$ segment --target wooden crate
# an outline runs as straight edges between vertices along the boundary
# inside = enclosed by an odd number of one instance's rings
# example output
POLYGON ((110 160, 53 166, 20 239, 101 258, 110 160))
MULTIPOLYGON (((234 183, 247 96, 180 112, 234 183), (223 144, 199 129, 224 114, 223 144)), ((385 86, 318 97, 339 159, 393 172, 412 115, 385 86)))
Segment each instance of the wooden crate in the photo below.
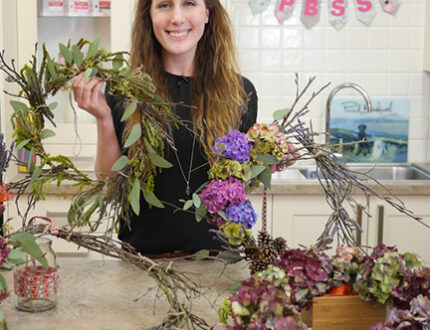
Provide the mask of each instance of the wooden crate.
POLYGON ((324 296, 314 298, 312 308, 302 312, 302 318, 305 323, 314 330, 367 330, 372 326, 380 322, 386 321, 386 307, 362 301, 358 296, 324 296))

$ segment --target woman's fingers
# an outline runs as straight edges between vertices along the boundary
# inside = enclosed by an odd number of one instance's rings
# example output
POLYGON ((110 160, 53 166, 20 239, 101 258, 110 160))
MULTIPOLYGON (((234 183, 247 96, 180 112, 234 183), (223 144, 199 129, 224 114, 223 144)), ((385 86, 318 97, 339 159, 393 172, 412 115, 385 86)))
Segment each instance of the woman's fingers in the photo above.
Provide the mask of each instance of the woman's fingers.
POLYGON ((98 91, 95 88, 95 87, 99 81, 99 79, 97 78, 89 78, 87 82, 83 87, 82 92, 80 103, 78 101, 78 106, 84 109, 89 109, 95 106, 97 105, 92 102, 93 96, 93 94, 97 94, 98 91))

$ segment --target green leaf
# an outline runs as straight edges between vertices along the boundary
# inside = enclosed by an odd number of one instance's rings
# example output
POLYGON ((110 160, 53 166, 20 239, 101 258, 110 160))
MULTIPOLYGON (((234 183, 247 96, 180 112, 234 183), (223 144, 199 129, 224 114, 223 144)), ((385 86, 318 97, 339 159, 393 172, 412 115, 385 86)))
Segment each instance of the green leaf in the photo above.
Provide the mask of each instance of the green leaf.
POLYGON ((42 171, 41 167, 36 167, 33 172, 29 184, 30 185, 36 181, 40 176, 42 172, 42 171))
POLYGON ((59 44, 60 52, 61 54, 66 61, 67 64, 72 64, 73 60, 73 55, 69 48, 68 47, 61 43, 59 44))
POLYGON ((251 170, 252 174, 251 179, 257 177, 260 173, 266 169, 266 167, 261 165, 253 165, 255 166, 251 166, 251 170))
POLYGON ((101 40, 101 36, 99 35, 92 41, 90 45, 87 53, 86 58, 89 59, 93 57, 97 54, 97 49, 98 51, 99 44, 101 40))
POLYGON ((50 103, 48 107, 49 107, 50 110, 53 110, 57 107, 58 103, 59 102, 53 102, 51 103, 50 103))
POLYGON ((27 139, 22 141, 17 145, 16 145, 15 149, 18 150, 20 150, 21 149, 31 141, 31 139, 27 139))
POLYGON ((224 211, 220 210, 217 212, 218 214, 219 215, 225 220, 228 221, 230 221, 227 217, 224 211))
POLYGON ((89 76, 90 77, 92 73, 92 68, 87 68, 84 73, 84 77, 83 81, 85 85, 86 84, 88 80, 89 76))
POLYGON ((112 62, 112 66, 114 70, 119 70, 122 66, 124 63, 123 59, 123 55, 122 54, 117 54, 112 62))
POLYGON ((11 249, 9 254, 8 257, 8 261, 9 261, 15 264, 20 264, 25 262, 25 253, 16 249, 11 249))
POLYGON ((51 76, 51 79, 56 79, 57 75, 57 73, 53 62, 51 58, 48 55, 47 60, 47 65, 49 72, 51 76))
POLYGON ((52 137, 56 135, 54 131, 49 129, 44 129, 41 133, 40 138, 41 140, 46 139, 50 137, 52 137))
POLYGON ((82 64, 84 56, 83 55, 82 51, 75 45, 72 46, 73 61, 78 67, 82 64))
POLYGON ((10 236, 10 240, 14 246, 19 247, 26 253, 35 258, 46 268, 48 268, 48 263, 46 259, 43 255, 42 251, 35 241, 36 237, 29 233, 21 232, 19 233, 15 233, 10 236))
POLYGON ((133 126, 131 131, 124 145, 124 148, 128 148, 130 146, 135 142, 141 137, 141 127, 139 123, 138 123, 133 126))
POLYGON ((150 191, 150 192, 143 191, 144 197, 144 198, 148 204, 152 205, 159 208, 163 208, 165 207, 161 202, 156 196, 154 193, 150 191))
POLYGON ((282 109, 276 110, 273 114, 274 121, 275 120, 280 120, 284 118, 284 116, 285 116, 290 112, 290 108, 284 108, 282 109))
POLYGON ((241 259, 240 253, 239 252, 231 251, 226 251, 228 252, 224 252, 219 255, 218 258, 227 262, 228 263, 232 263, 236 262, 241 259))
POLYGON ((183 210, 188 210, 192 205, 193 207, 193 200, 188 200, 184 203, 183 210))
POLYGON ((148 149, 148 153, 151 154, 156 154, 155 150, 153 148, 145 136, 144 139, 144 143, 147 149, 148 149))
POLYGON ((273 165, 278 163, 278 162, 274 156, 270 154, 258 154, 257 157, 258 160, 262 162, 265 166, 269 165, 273 165))
POLYGON ((1 291, 5 289, 7 289, 7 284, 3 276, 0 273, 0 291, 1 291))
POLYGON ((12 101, 11 99, 10 104, 14 110, 16 112, 22 110, 28 110, 28 109, 27 105, 21 102, 13 100, 12 101))
POLYGON ((126 77, 131 71, 130 67, 127 66, 122 69, 121 70, 119 74, 122 77, 126 77))
POLYGON ((134 113, 137 107, 137 100, 133 100, 127 107, 121 118, 121 122, 125 121, 128 117, 134 113))
POLYGON ((173 166, 173 164, 172 164, 159 155, 150 153, 149 156, 151 161, 155 166, 163 168, 169 168, 173 166))
POLYGON ((128 163, 129 162, 129 158, 127 156, 123 155, 115 162, 111 169, 113 171, 119 171, 123 169, 128 163))
POLYGON ((197 222, 200 222, 206 215, 207 211, 206 207, 204 203, 201 203, 199 207, 197 208, 196 209, 195 217, 197 222))
POLYGON ((130 193, 128 197, 128 199, 131 205, 132 209, 136 215, 139 215, 140 211, 140 182, 138 178, 136 178, 134 182, 130 193))
POLYGON ((209 257, 209 250, 208 250, 202 249, 204 250, 201 250, 194 254, 195 260, 196 261, 200 261, 205 259, 209 257))
POLYGON ((272 175, 271 171, 269 167, 265 167, 267 168, 262 172, 260 174, 258 177, 258 178, 266 187, 270 189, 271 187, 271 179, 272 175))
POLYGON ((193 193, 192 196, 193 202, 196 208, 199 208, 201 204, 201 201, 199 197, 196 193, 193 193))

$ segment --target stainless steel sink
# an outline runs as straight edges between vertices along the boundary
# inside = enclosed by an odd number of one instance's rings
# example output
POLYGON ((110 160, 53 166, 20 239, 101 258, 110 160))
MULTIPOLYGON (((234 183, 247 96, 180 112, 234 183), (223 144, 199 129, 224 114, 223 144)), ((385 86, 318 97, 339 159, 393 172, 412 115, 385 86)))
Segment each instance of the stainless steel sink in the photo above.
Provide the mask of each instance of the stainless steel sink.
MULTIPOLYGON (((372 178, 379 181, 412 180, 430 180, 430 174, 424 171, 412 164, 406 164, 402 165, 396 164, 395 165, 383 164, 372 165, 366 164, 346 164, 345 167, 349 169, 358 179, 367 180, 371 180, 372 178)), ((322 173, 314 167, 307 167, 299 168, 296 169, 307 179, 317 179, 320 175, 323 179, 322 173)))

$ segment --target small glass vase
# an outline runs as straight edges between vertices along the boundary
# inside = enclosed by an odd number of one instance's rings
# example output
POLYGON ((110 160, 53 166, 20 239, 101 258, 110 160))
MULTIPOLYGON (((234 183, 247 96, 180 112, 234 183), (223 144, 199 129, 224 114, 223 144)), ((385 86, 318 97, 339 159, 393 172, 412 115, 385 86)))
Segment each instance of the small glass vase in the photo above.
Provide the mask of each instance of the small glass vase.
POLYGON ((56 260, 56 256, 51 246, 53 242, 47 238, 37 238, 36 241, 48 263, 47 269, 34 258, 28 257, 26 262, 15 267, 14 272, 14 282, 15 304, 16 308, 22 311, 31 312, 41 312, 55 307, 57 302, 57 285, 58 277, 56 260))

